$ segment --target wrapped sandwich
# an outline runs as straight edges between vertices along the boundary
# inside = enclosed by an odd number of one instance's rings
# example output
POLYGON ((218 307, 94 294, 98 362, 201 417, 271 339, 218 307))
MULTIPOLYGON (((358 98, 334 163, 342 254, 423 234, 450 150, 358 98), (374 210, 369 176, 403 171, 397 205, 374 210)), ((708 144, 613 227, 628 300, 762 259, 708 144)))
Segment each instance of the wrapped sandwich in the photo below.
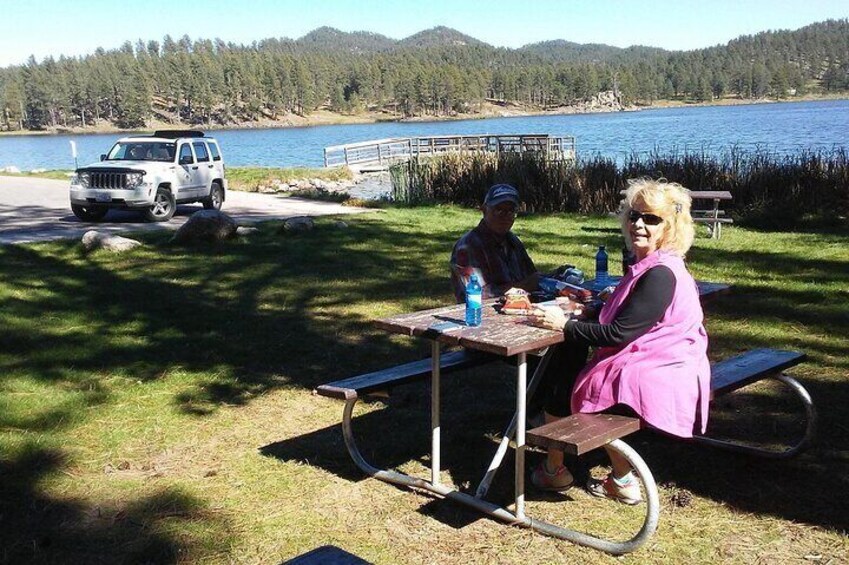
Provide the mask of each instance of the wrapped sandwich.
POLYGON ((501 313, 508 314, 525 315, 530 314, 533 309, 529 293, 523 289, 515 288, 509 288, 501 299, 501 313))

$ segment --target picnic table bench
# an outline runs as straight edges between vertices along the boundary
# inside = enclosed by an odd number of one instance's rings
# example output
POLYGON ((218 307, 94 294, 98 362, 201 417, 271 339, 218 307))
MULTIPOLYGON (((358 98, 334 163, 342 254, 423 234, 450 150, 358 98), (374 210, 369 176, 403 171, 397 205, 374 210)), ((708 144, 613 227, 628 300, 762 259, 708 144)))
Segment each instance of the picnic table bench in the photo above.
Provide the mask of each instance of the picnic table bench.
MULTIPOLYGON (((711 365, 711 400, 767 378, 773 378, 786 385, 801 400, 806 416, 806 429, 802 438, 795 444, 783 450, 766 449, 749 445, 697 435, 694 440, 707 445, 760 456, 775 458, 788 458, 796 455, 808 447, 815 434, 817 417, 814 405, 808 392, 798 381, 781 372, 804 361, 806 357, 804 353, 772 349, 755 349, 711 365)), ((583 454, 639 430, 642 424, 639 418, 601 414, 576 414, 528 431, 527 440, 529 444, 545 448, 557 448, 575 456, 583 454)))

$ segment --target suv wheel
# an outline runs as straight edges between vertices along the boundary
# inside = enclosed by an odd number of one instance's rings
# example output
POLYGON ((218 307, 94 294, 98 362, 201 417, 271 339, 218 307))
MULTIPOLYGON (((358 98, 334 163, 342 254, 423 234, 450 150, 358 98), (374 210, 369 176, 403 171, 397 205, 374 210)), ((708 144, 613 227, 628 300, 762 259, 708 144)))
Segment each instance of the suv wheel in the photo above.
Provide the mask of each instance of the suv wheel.
POLYGON ((71 205, 72 213, 82 221, 91 222, 96 222, 101 220, 106 216, 108 209, 104 207, 86 207, 78 205, 71 205))
POLYGON ((153 205, 148 208, 145 212, 145 218, 151 222, 164 222, 170 220, 173 216, 176 210, 176 201, 174 196, 167 188, 158 188, 153 205))
POLYGON ((220 185, 216 180, 211 185, 210 193, 208 197, 202 200, 202 202, 204 209, 209 209, 220 210, 223 202, 223 191, 220 185))

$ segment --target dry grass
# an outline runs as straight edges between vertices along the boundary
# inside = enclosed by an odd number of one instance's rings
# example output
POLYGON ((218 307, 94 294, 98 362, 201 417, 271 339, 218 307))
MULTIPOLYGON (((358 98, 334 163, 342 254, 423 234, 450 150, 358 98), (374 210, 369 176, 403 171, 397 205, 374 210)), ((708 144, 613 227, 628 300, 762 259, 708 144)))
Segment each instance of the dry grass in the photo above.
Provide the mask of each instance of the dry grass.
MULTIPOLYGON (((329 543, 376 563, 785 563, 840 563, 848 560, 849 429, 842 414, 849 397, 847 380, 849 255, 845 234, 825 232, 776 233, 730 228, 719 242, 701 236, 689 259, 698 278, 732 282, 736 290, 708 306, 708 327, 715 359, 761 345, 805 350, 811 360, 792 372, 810 388, 822 414, 822 432, 814 448, 791 462, 773 462, 727 454, 647 434, 628 440, 648 461, 661 487, 661 527, 645 549, 619 559, 495 521, 458 505, 365 478, 347 457, 339 428, 342 404, 310 393, 316 384, 426 355, 427 347, 405 338, 386 336, 369 323, 374 318, 451 301, 445 268, 450 243, 477 220, 477 213, 450 207, 397 210, 352 219, 348 230, 335 229, 331 220, 320 220, 316 231, 296 236, 278 234, 274 225, 264 225, 258 235, 208 250, 166 247, 163 236, 145 235, 147 246, 123 255, 80 253, 72 241, 0 248, 0 555, 0 562, 159 563, 275 563, 329 543)), ((507 365, 472 370, 445 380, 443 433, 445 482, 474 489, 513 403, 512 370, 507 365)), ((376 462, 427 476, 429 434, 427 386, 413 385, 395 390, 387 402, 359 406, 355 423, 364 453, 376 462)), ((589 271, 595 244, 618 245, 612 220, 576 216, 522 217, 516 227, 541 267, 550 269, 570 259, 589 271)), ((773 442, 798 429, 792 406, 779 391, 764 384, 717 405, 712 424, 718 432, 773 442)), ((529 493, 528 511, 573 528, 614 535, 639 524, 639 511, 571 491, 562 496, 529 493)), ((509 459, 492 485, 493 499, 509 502, 513 478, 509 459)))

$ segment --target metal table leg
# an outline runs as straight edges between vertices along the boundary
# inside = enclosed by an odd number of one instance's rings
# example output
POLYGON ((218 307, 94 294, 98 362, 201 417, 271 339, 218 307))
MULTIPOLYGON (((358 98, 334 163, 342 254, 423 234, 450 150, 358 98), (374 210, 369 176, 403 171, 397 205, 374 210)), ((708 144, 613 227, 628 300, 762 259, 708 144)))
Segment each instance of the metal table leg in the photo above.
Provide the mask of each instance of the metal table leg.
POLYGON ((524 508, 524 462, 525 448, 526 414, 527 370, 527 353, 521 352, 518 357, 517 377, 516 424, 515 474, 515 514, 517 519, 521 520, 525 519, 524 508))
POLYGON ((431 394, 432 398, 431 403, 432 436, 431 441, 431 482, 435 485, 440 485, 441 448, 440 405, 441 368, 440 363, 441 347, 440 343, 434 340, 432 343, 432 379, 431 394))
MULTIPOLYGON (((485 497, 498 469, 500 466, 514 436, 517 424, 517 414, 516 412, 504 432, 495 454, 489 465, 485 474, 477 488, 475 496, 479 498, 485 497)), ((550 360, 554 350, 553 348, 548 348, 536 368, 532 378, 527 388, 527 394, 526 398, 532 398, 550 360)))
POLYGON ((782 451, 762 448, 726 440, 721 440, 699 435, 692 438, 697 442, 714 447, 736 452, 770 458, 781 459, 793 457, 809 447, 816 433, 817 421, 817 413, 811 397, 803 385, 793 378, 785 374, 780 374, 772 377, 787 386, 800 400, 805 410, 806 418, 806 428, 803 437, 794 445, 782 451))

